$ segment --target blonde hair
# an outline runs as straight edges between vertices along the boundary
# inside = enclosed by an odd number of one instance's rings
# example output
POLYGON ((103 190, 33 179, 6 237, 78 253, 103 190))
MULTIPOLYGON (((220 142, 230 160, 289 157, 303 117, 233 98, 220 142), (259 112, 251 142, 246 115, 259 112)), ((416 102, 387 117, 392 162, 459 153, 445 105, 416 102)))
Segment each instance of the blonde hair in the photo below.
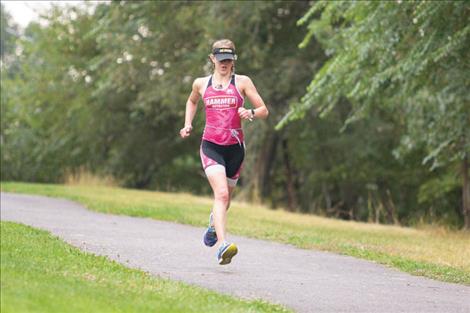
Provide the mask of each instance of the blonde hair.
MULTIPOLYGON (((213 50, 217 48, 230 48, 234 50, 236 50, 235 45, 231 40, 227 39, 222 39, 215 41, 212 46, 212 50, 213 50)), ((235 59, 233 62, 232 68, 231 70, 232 74, 235 74, 235 59)), ((214 67, 213 67, 212 71, 214 71, 214 67)), ((214 66, 214 65, 212 62, 212 66, 214 66)))

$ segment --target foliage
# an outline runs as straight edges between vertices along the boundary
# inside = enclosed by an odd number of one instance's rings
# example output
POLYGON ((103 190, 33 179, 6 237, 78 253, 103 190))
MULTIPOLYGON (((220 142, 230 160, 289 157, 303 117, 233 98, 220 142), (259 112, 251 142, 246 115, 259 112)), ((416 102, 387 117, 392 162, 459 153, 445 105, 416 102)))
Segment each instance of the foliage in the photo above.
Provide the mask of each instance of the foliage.
POLYGON ((8 64, 12 56, 15 52, 15 42, 18 35, 18 26, 14 22, 10 14, 4 9, 4 5, 1 3, 1 13, 0 11, 1 17, 0 24, 1 28, 0 30, 2 35, 0 39, 0 52, 2 64, 2 73, 4 64, 8 64))
POLYGON ((65 19, 62 12, 56 10, 51 13, 57 20, 44 29, 37 24, 30 25, 19 44, 24 51, 18 58, 21 69, 13 78, 2 82, 2 88, 7 89, 7 95, 2 98, 2 109, 6 119, 2 121, 2 165, 2 176, 32 181, 57 181, 65 168, 76 166, 90 153, 88 140, 93 134, 89 132, 90 112, 87 107, 92 104, 87 91, 88 87, 83 78, 87 74, 76 70, 93 52, 93 40, 83 41, 74 40, 74 36, 81 37, 90 25, 89 16, 83 15, 77 21, 75 27, 70 24, 70 19, 65 19), (64 27, 70 35, 64 32, 64 27))
POLYGON ((395 157, 402 158, 412 150, 425 151, 421 161, 433 169, 443 166, 453 168, 454 161, 462 161, 470 151, 470 114, 468 86, 470 82, 468 61, 470 48, 469 5, 465 2, 443 2, 409 1, 381 2, 319 1, 312 6, 299 23, 308 27, 308 32, 300 46, 306 49, 312 38, 321 43, 329 59, 315 75, 301 103, 294 104, 289 112, 279 124, 278 129, 293 120, 306 118, 308 110, 312 110, 322 118, 328 115, 345 99, 352 105, 345 122, 343 130, 359 119, 371 119, 378 110, 397 116, 395 125, 404 129, 399 133, 401 144, 392 146, 395 157))
POLYGON ((352 2, 344 1, 332 2, 320 1, 313 6, 299 23, 308 23, 309 31, 301 46, 305 47, 313 35, 321 43, 331 58, 314 78, 301 105, 295 106, 283 121, 301 117, 307 109, 314 108, 323 116, 329 112, 344 95, 353 104, 352 112, 346 124, 368 114, 373 106, 400 108, 409 120, 410 136, 403 139, 409 147, 415 142, 424 141, 430 150, 425 160, 438 160, 440 156, 445 160, 463 159, 464 152, 470 149, 468 122, 470 121, 469 96, 467 88, 470 82, 468 60, 470 48, 470 7, 464 2, 427 2, 423 1, 407 2, 352 2), (314 14, 322 14, 318 19, 313 19, 314 14), (453 16, 447 20, 441 16, 453 16))
MULTIPOLYGON (((106 177, 112 176, 127 187, 210 194, 210 189, 200 165, 198 151, 204 118, 201 106, 196 116, 194 135, 183 141, 177 136, 184 119, 184 106, 194 78, 210 74, 211 66, 207 57, 212 42, 223 37, 232 38, 237 48, 236 72, 250 76, 271 112, 268 120, 245 124, 247 153, 238 198, 269 203, 273 207, 356 220, 409 224, 426 216, 450 221, 454 226, 462 225, 462 214, 454 205, 459 204, 458 185, 454 183, 443 184, 445 192, 432 194, 442 177, 457 177, 456 165, 468 149, 468 74, 467 6, 461 3, 383 2, 316 2, 311 8, 308 2, 282 1, 258 2, 221 1, 203 2, 176 1, 113 2, 56 7, 44 16, 47 24, 31 23, 20 37, 1 33, 9 56, 8 68, 2 64, 1 143, 2 180, 17 180, 41 182, 61 182, 84 173, 106 177), (308 31, 296 25, 299 18, 308 31), (302 121, 286 123, 302 116, 302 121), (297 49, 304 36, 303 49, 297 49), (279 122, 284 127, 273 130, 279 122), (313 74, 314 79, 305 93, 313 74)), ((2 8, 2 27, 16 28, 2 8)))

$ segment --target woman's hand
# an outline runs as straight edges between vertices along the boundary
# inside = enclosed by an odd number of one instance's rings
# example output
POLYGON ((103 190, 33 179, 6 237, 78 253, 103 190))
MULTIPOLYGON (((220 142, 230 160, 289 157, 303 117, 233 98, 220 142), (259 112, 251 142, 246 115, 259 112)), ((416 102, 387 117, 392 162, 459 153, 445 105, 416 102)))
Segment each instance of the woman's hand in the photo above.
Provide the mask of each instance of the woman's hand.
POLYGON ((248 110, 242 107, 241 106, 238 110, 238 113, 241 119, 248 120, 252 121, 254 116, 253 115, 251 110, 248 110))
POLYGON ((192 126, 190 125, 188 126, 186 126, 180 130, 180 135, 182 139, 183 137, 183 139, 189 136, 190 136, 191 130, 192 132, 192 126))

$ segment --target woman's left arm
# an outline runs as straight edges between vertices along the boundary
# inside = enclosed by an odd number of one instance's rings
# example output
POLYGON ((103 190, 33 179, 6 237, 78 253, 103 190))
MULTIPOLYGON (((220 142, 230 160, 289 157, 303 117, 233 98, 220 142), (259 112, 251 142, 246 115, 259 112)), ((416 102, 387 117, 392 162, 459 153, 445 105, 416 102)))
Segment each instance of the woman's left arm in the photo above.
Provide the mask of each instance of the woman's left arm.
POLYGON ((239 116, 243 119, 247 119, 251 120, 254 118, 266 119, 269 114, 269 112, 263 100, 259 94, 256 88, 251 79, 247 76, 241 76, 240 79, 241 86, 241 90, 249 100, 255 108, 249 110, 242 108, 239 109, 239 116))

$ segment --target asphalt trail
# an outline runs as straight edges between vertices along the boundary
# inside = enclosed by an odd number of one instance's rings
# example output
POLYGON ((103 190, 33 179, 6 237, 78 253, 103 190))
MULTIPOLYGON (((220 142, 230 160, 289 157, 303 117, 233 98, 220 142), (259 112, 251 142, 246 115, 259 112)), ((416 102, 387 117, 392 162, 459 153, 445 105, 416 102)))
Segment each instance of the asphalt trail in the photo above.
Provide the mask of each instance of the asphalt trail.
POLYGON ((350 257, 311 250, 298 249, 293 246, 235 236, 230 236, 230 240, 236 243, 239 248, 239 253, 230 265, 222 266, 217 264, 214 248, 210 249, 202 244, 203 228, 147 219, 103 214, 90 211, 71 201, 38 196, 1 193, 1 220, 18 222, 48 231, 69 243, 87 252, 108 257, 129 267, 143 270, 157 276, 181 281, 224 293, 248 299, 260 298, 273 303, 281 304, 298 312, 409 312, 470 313, 470 286, 466 286, 440 282, 399 272, 374 263, 350 257))

